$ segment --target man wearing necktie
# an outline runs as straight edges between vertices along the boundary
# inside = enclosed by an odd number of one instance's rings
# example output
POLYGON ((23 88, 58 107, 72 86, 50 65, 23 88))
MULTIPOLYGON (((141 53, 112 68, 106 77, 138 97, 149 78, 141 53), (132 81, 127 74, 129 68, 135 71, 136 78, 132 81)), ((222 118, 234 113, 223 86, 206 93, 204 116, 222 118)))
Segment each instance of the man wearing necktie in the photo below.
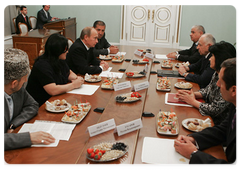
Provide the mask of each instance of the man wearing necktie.
POLYGON ((21 6, 20 9, 21 13, 16 17, 16 30, 17 28, 16 33, 19 34, 20 34, 20 32, 18 24, 21 23, 25 23, 27 25, 28 29, 28 31, 32 30, 32 28, 29 21, 27 14, 27 7, 25 6, 21 6))
POLYGON ((191 28, 191 31, 190 36, 192 43, 193 41, 192 47, 191 45, 190 49, 183 50, 174 52, 167 54, 167 57, 171 59, 171 58, 174 59, 185 62, 189 61, 191 64, 195 63, 201 59, 201 55, 198 51, 197 47, 199 39, 204 33, 205 35, 205 30, 203 26, 199 25, 196 25, 191 28))
POLYGON ((191 161, 188 163, 199 164, 204 163, 208 164, 212 164, 217 163, 215 164, 226 163, 234 163, 236 159, 236 96, 237 92, 236 85, 236 58, 232 58, 224 61, 221 66, 222 66, 219 75, 219 79, 217 85, 220 89, 223 98, 227 101, 232 103, 228 115, 224 121, 219 125, 212 127, 207 128, 202 131, 197 133, 193 133, 187 136, 181 135, 175 141, 174 146, 176 151, 187 158, 191 161), (218 159, 202 151, 213 146, 219 145, 221 144, 226 145, 225 156, 226 154, 227 161, 222 159, 218 159))
POLYGON ((54 17, 51 17, 50 12, 49 14, 50 5, 43 5, 43 8, 42 9, 38 11, 37 16, 37 29, 43 29, 43 25, 49 22, 49 21, 53 21, 59 18, 54 17))
POLYGON ((95 46, 94 51, 93 49, 94 55, 94 56, 98 57, 99 55, 103 55, 114 54, 118 53, 119 50, 117 46, 110 45, 106 38, 105 37, 105 32, 106 26, 104 22, 99 20, 98 20, 94 22, 93 26, 96 30, 98 34, 98 42, 95 46))
POLYGON ((67 55, 66 61, 70 69, 76 74, 78 74, 85 75, 86 73, 91 74, 98 74, 102 72, 102 71, 106 71, 109 67, 108 63, 105 61, 101 61, 95 57, 93 51, 95 46, 98 42, 98 34, 96 30, 92 27, 85 27, 81 32, 80 38, 77 39, 71 46, 67 55))

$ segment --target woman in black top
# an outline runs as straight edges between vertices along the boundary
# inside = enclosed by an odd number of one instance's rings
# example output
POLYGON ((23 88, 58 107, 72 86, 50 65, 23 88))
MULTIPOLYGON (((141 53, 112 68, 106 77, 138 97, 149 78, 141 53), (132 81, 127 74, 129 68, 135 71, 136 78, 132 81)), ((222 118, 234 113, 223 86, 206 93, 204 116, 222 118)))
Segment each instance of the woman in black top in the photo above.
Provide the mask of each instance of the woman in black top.
POLYGON ((68 50, 68 40, 63 36, 59 34, 52 34, 48 39, 45 45, 45 53, 37 58, 33 66, 28 82, 26 89, 35 100, 41 105, 52 96, 58 95, 79 87, 83 84, 84 81, 82 77, 78 76, 73 72, 69 68, 65 61, 68 50))

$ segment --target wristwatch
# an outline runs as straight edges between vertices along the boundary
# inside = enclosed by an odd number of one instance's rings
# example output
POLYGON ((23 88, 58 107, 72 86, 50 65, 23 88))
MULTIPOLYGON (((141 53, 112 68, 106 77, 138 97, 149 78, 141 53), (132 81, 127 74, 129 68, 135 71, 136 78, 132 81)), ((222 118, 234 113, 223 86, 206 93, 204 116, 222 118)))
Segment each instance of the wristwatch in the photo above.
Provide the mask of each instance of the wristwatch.
POLYGON ((184 76, 188 73, 186 72, 181 75, 184 76))
POLYGON ((16 127, 15 128, 14 124, 11 124, 9 129, 13 129, 13 131, 16 127))
POLYGON ((177 50, 176 52, 175 59, 179 59, 178 58, 180 55, 177 50))
POLYGON ((196 150, 192 152, 190 156, 190 160, 192 157, 192 156, 199 150, 196 150))

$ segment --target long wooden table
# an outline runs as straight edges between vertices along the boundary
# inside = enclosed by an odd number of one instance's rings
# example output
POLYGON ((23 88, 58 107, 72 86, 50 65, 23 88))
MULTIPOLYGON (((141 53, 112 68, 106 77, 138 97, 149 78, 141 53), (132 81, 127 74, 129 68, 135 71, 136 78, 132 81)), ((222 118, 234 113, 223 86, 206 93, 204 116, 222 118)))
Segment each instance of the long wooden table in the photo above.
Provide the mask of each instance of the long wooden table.
MULTIPOLYGON (((72 105, 76 100, 85 102, 87 99, 93 107, 83 121, 75 126, 69 141, 60 141, 57 147, 51 148, 46 147, 40 148, 26 148, 7 151, 4 152, 6 162, 12 164, 66 164, 90 164, 95 163, 86 159, 86 152, 87 148, 101 142, 110 141, 121 141, 129 145, 128 153, 116 160, 108 163, 113 164, 138 164, 142 163, 141 159, 142 147, 144 137, 152 137, 161 138, 176 139, 177 136, 169 136, 159 135, 156 130, 155 123, 156 117, 142 117, 142 112, 145 111, 151 112, 156 115, 160 109, 165 110, 170 110, 171 108, 178 114, 179 124, 183 119, 192 117, 204 119, 208 117, 202 117, 197 109, 189 107, 176 106, 172 106, 164 104, 165 92, 156 91, 157 74, 150 74, 150 69, 145 77, 133 79, 134 78, 127 78, 125 74, 121 80, 121 82, 130 81, 132 85, 145 81, 149 81, 150 87, 147 89, 139 91, 142 96, 142 100, 129 104, 117 103, 115 100, 116 95, 126 93, 131 91, 131 88, 119 91, 104 90, 100 88, 91 96, 72 94, 67 93, 57 96, 51 97, 50 101, 58 99, 65 99, 72 105), (86 131, 87 127, 92 125, 98 123, 114 118, 116 125, 118 125, 140 118, 142 119, 143 127, 139 130, 120 136, 112 130, 90 138, 89 135, 86 131), (105 109, 103 113, 99 113, 92 111, 98 107, 104 107, 105 109)), ((45 111, 45 105, 42 105, 39 109, 38 115, 28 122, 32 123, 36 120, 48 120, 60 122, 64 114, 65 113, 56 114, 45 111)), ((115 63, 108 61, 110 66, 113 67, 112 71, 116 72, 121 68, 126 69, 126 71, 142 71, 145 65, 136 65, 131 62, 115 63)), ((134 59, 141 59, 141 57, 134 55, 134 51, 138 48, 145 49, 149 47, 119 46, 120 51, 123 51, 127 52, 125 58, 134 59)), ((226 159, 225 155, 221 146, 220 145, 215 147, 207 149, 206 152, 218 158, 226 159)), ((170 49, 152 48, 155 54, 166 54, 176 49, 170 49)), ((151 70, 161 69, 161 65, 153 63, 151 59, 148 65, 151 70)), ((170 92, 174 93, 178 90, 172 86, 178 81, 182 81, 175 78, 171 78, 172 87, 170 92)), ((180 125, 180 130, 179 134, 185 135, 191 133, 180 125)), ((194 91, 199 89, 198 85, 192 82, 194 91)), ((20 128, 19 126, 14 132, 16 133, 20 128)), ((101 82, 97 83, 93 85, 101 85, 101 82)))

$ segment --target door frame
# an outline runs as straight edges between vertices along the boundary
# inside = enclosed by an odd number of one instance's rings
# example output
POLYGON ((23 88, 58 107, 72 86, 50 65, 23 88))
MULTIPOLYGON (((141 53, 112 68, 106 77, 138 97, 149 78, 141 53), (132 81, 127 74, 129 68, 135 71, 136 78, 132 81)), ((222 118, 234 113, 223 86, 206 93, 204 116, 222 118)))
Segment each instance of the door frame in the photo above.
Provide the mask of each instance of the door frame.
MULTIPOLYGON (((168 47, 164 46, 161 47, 169 48, 179 48, 180 29, 181 22, 182 10, 182 6, 180 5, 176 5, 178 6, 176 14, 177 14, 176 19, 174 34, 174 38, 173 42, 172 47, 168 47)), ((120 44, 123 45, 128 45, 127 38, 126 27, 126 23, 127 11, 126 9, 127 5, 122 5, 121 8, 121 23, 120 40, 120 44)), ((157 45, 153 45, 151 46, 148 47, 160 47, 162 46, 157 45)), ((136 43, 136 44, 132 46, 142 46, 136 43)))

